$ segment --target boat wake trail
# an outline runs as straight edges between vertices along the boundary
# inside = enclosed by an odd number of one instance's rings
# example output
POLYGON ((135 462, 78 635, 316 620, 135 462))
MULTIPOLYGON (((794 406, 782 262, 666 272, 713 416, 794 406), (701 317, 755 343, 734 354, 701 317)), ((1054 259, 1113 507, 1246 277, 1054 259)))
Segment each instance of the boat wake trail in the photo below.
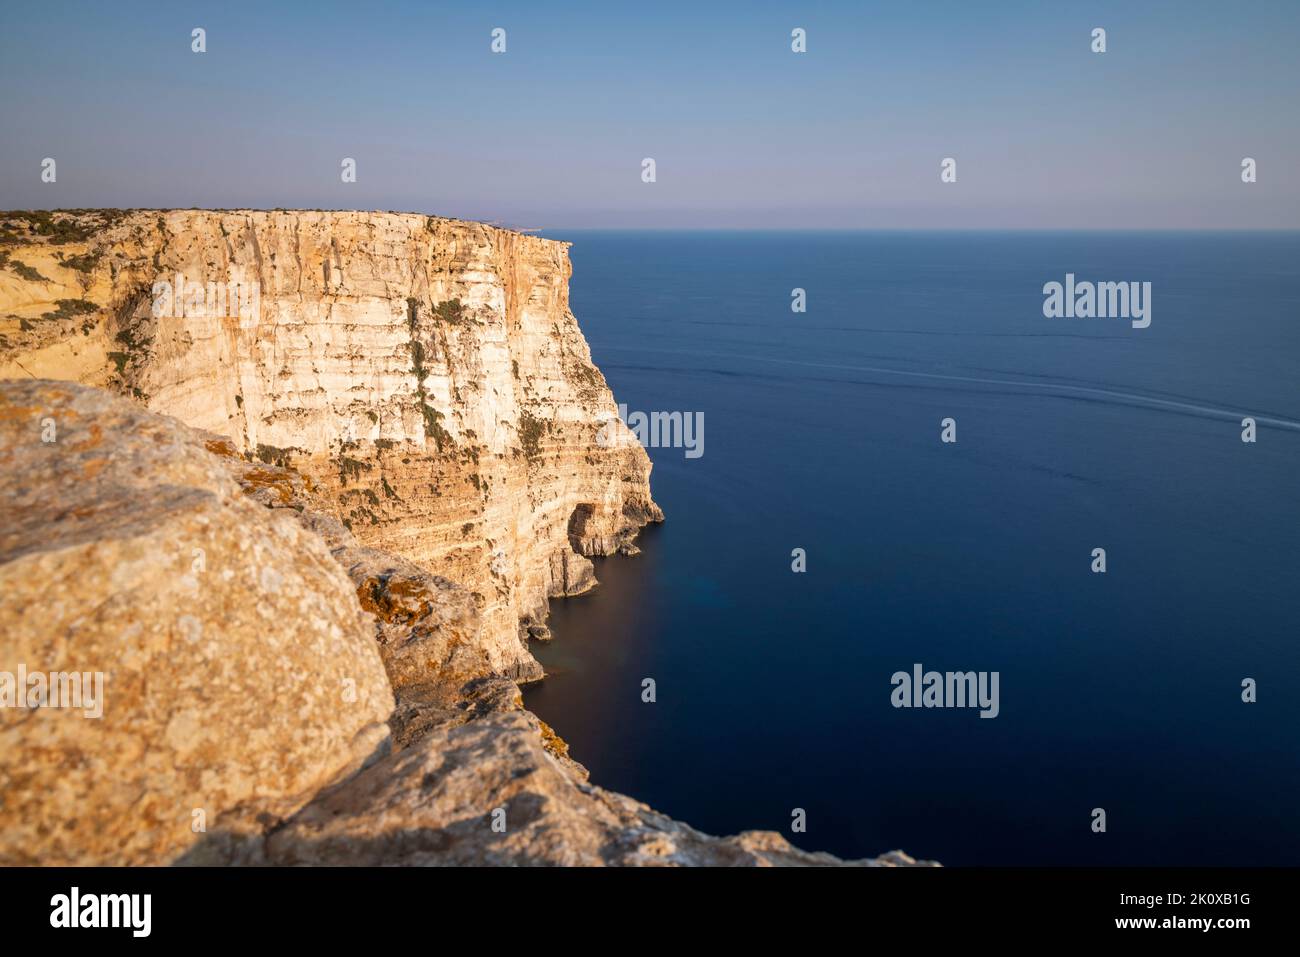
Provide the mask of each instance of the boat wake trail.
MULTIPOLYGON (((1249 415, 1259 424, 1300 432, 1300 421, 1282 416, 1244 409, 1223 408, 1194 401, 1165 398, 1110 388, 1018 379, 906 370, 878 366, 820 362, 750 355, 691 352, 691 357, 729 359, 776 365, 840 371, 916 380, 976 385, 1009 393, 1034 392, 1065 398, 1105 402, 1214 419, 1239 421, 1249 415)), ((710 370, 699 368, 681 368, 681 372, 699 372, 714 371, 729 375, 744 374, 739 370, 710 370)), ((681 355, 671 350, 637 350, 663 352, 681 355)))

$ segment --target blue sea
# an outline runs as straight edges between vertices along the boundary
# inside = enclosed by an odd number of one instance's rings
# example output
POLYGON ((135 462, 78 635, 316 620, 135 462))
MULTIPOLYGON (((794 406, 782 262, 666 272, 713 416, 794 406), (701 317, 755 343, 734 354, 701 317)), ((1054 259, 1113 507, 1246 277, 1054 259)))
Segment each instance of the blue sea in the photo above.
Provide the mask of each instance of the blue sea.
POLYGON ((571 305, 617 400, 632 410, 703 413, 703 455, 689 459, 682 448, 651 448, 653 493, 667 521, 642 535, 640 557, 596 560, 600 588, 586 597, 552 602, 553 643, 535 648, 550 677, 526 693, 526 703, 557 730, 599 785, 627 793, 710 834, 773 828, 803 847, 855 858, 897 848, 950 865, 1237 865, 1300 864, 1300 233, 707 233, 569 231, 549 235, 572 242, 571 305), (1151 326, 1137 330, 1125 319, 1045 319, 1043 285, 1070 274, 1080 281, 1151 281, 1151 326), (975 708, 893 708, 891 676, 918 664, 927 670, 999 672, 999 716, 983 720, 975 708), (1257 442, 1241 441, 1244 416, 1257 418, 1257 442), (942 419, 956 420, 956 443, 940 442, 942 419), (794 288, 806 289, 807 312, 791 312, 794 288), (1094 548, 1106 549, 1106 573, 1092 572, 1094 548), (806 573, 792 572, 793 549, 806 550, 806 573), (1257 702, 1242 702, 1245 678, 1255 679, 1257 702), (805 811, 806 832, 791 833, 794 809, 805 811), (654 678, 656 701, 642 702, 643 679, 654 678), (1094 808, 1106 811, 1106 832, 1093 832, 1094 808))

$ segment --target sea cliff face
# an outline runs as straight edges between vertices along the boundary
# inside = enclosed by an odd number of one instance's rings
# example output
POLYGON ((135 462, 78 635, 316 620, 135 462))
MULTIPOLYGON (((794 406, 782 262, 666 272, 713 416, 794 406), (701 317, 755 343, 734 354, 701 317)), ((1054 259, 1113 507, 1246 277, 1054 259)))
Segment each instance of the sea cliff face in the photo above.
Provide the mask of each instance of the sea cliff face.
MULTIPOLYGON (((638 528, 662 517, 649 495, 649 458, 618 432, 613 400, 568 307, 566 245, 470 223, 388 212, 86 212, 0 214, 0 582, 0 756, 0 863, 653 864, 837 864, 766 831, 716 839, 592 784, 559 735, 523 708, 517 682, 541 677, 526 637, 543 634, 547 600, 594 586, 588 555, 631 552, 638 528), (102 676, 102 692, 71 709, 16 684, 18 671, 102 676), (238 281, 232 305, 184 286, 238 281)), ((858 864, 915 864, 897 852, 858 864)))
POLYGON ((649 493, 650 460, 634 441, 595 441, 602 425, 619 431, 613 399, 568 306, 568 245, 475 223, 396 213, 178 210, 76 215, 48 220, 0 217, 0 228, 15 239, 0 274, 0 377, 47 376, 112 388, 196 427, 228 436, 237 448, 271 464, 290 465, 322 489, 359 542, 434 568, 472 594, 491 640, 485 647, 493 667, 525 680, 542 673, 526 647, 528 630, 543 625, 548 597, 579 594, 595 584, 588 558, 627 547, 642 524, 662 518, 649 493))

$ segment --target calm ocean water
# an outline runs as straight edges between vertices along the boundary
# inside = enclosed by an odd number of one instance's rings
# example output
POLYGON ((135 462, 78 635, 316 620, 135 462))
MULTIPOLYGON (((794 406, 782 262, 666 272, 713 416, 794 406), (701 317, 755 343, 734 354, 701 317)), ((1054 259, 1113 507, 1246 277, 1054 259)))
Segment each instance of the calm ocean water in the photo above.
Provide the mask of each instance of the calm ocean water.
POLYGON ((642 537, 643 556, 597 561, 598 591, 552 605, 553 645, 534 647, 550 675, 525 701, 563 736, 599 785, 625 792, 712 834, 775 828, 801 846, 857 857, 897 848, 952 864, 1300 864, 1300 305, 1300 234, 818 234, 563 232, 573 254, 572 306, 617 399, 633 410, 703 412, 704 456, 688 460, 681 449, 653 449, 652 489, 668 520, 642 537), (1133 330, 1127 321, 1044 319, 1042 288, 1072 271, 1080 280, 1153 282, 1152 326, 1133 330), (1000 716, 988 721, 973 710, 892 708, 890 675, 920 662, 926 669, 1000 671, 1000 716), (1261 420, 1257 444, 1239 440, 1244 414, 1261 420), (941 418, 957 419, 958 443, 939 443, 941 418), (1107 574, 1090 573, 1092 548, 1107 549, 1107 574), (791 313, 791 288, 807 289, 808 312, 791 313), (792 808, 806 809, 807 833, 790 834, 792 808), (791 573, 791 549, 807 549, 807 573, 791 573), (1240 701, 1244 677, 1258 681, 1258 703, 1240 701), (641 703, 644 677, 656 679, 658 702, 641 703), (1094 807, 1107 811, 1107 833, 1090 830, 1094 807))

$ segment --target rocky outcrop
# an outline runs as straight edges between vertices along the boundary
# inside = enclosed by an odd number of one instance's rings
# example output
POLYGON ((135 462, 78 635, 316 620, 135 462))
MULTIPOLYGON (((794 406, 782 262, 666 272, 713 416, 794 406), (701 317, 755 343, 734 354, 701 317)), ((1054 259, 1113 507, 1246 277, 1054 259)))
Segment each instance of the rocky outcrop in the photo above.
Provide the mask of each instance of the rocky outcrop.
MULTIPOLYGON (((412 747, 392 755, 317 799, 266 841, 267 858, 277 864, 442 865, 709 866, 832 865, 844 863, 829 855, 801 852, 774 832, 748 832, 726 839, 707 836, 632 799, 571 778, 546 750, 543 742, 523 713, 497 714, 460 726, 442 726, 412 747)), ((917 862, 899 852, 855 864, 867 866, 908 866, 917 862)))
MULTIPOLYGON (((629 798, 594 787, 553 730, 524 709, 516 683, 497 673, 479 645, 484 624, 475 601, 457 585, 397 556, 360 545, 340 522, 317 509, 328 502, 297 472, 240 456, 231 443, 101 391, 47 380, 0 382, 0 530, 0 665, 6 671, 104 673, 97 716, 47 700, 0 710, 0 863, 735 865, 838 864, 832 856, 802 852, 771 831, 710 838, 629 798)), ((891 866, 917 863, 898 852, 860 864, 891 866)))
POLYGON ((0 378, 43 376, 114 388, 190 425, 229 436, 236 449, 270 464, 291 465, 321 489, 331 513, 351 530, 359 544, 397 554, 454 581, 472 599, 484 624, 482 649, 497 672, 528 680, 542 673, 527 649, 528 630, 544 623, 548 597, 579 594, 596 584, 588 557, 625 548, 642 525, 663 517, 649 495, 649 459, 635 442, 617 434, 601 444, 598 429, 622 430, 611 395, 568 306, 568 245, 479 224, 412 214, 347 212, 175 210, 0 214, 0 378))
POLYGON ((393 698, 368 621, 344 572, 321 540, 285 513, 269 511, 246 497, 221 458, 204 449, 205 438, 178 423, 97 391, 46 381, 0 383, 0 663, 0 863, 154 863, 178 857, 208 830, 260 834, 265 822, 290 816, 324 786, 384 753, 393 698), (49 676, 44 687, 16 682, 20 671, 49 676))

